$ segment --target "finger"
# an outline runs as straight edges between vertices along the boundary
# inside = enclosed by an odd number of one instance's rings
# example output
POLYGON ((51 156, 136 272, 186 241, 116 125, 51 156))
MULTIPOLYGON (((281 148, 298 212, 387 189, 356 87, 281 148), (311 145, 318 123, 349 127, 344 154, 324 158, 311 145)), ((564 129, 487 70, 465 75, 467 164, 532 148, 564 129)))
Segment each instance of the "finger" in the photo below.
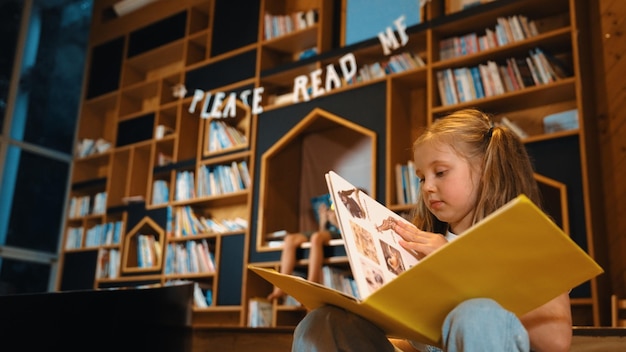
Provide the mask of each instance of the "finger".
POLYGON ((428 237, 423 235, 427 233, 416 228, 415 226, 411 225, 402 224, 395 227, 395 232, 399 235, 405 240, 411 242, 420 243, 424 244, 428 242, 428 237))
POLYGON ((405 249, 409 252, 413 254, 417 259, 421 259, 426 255, 420 251, 420 250, 422 246, 418 244, 413 242, 409 242, 404 240, 400 240, 398 243, 405 249))

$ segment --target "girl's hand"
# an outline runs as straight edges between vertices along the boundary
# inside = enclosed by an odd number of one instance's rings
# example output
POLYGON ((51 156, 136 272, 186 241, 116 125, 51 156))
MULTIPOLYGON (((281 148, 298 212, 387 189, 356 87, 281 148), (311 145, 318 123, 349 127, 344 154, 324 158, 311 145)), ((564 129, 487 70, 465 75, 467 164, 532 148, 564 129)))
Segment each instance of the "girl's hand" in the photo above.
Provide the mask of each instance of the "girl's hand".
POLYGON ((410 224, 399 221, 397 221, 394 226, 393 230, 404 239, 398 242, 403 247, 408 250, 417 253, 418 259, 421 259, 444 245, 448 242, 445 237, 439 234, 423 231, 410 224))

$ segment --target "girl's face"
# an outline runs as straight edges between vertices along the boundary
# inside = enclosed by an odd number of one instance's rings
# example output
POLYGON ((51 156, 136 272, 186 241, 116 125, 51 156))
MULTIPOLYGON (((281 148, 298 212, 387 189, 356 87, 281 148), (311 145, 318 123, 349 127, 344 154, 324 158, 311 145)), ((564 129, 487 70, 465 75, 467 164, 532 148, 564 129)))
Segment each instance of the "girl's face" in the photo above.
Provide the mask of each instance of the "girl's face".
POLYGON ((443 143, 427 143, 416 148, 414 157, 417 175, 420 179, 420 191, 426 206, 439 220, 448 223, 452 232, 456 234, 460 234, 472 225, 472 220, 477 197, 477 193, 480 176, 479 170, 473 170, 469 162, 456 153, 452 147, 443 143))

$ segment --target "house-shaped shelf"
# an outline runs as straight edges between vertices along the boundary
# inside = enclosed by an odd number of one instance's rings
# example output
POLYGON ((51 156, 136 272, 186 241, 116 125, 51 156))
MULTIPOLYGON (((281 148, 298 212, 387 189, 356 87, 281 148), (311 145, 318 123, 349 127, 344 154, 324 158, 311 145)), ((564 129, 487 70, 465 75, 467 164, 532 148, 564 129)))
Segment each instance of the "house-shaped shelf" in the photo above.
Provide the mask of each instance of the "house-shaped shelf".
POLYGON ((122 265, 122 272, 126 274, 139 274, 156 272, 161 270, 162 266, 164 251, 164 231, 158 224, 148 217, 144 217, 125 237, 123 258, 122 265))
POLYGON ((376 133, 355 123, 321 109, 315 108, 262 155, 259 179, 259 187, 257 249, 262 250, 271 250, 266 240, 266 234, 284 230, 288 232, 313 231, 318 229, 311 203, 311 198, 328 193, 325 177, 326 172, 333 170, 370 194, 375 194, 376 156, 376 133))
POLYGON ((570 234, 569 217, 567 191, 566 185, 560 182, 542 175, 535 173, 534 177, 538 184, 542 199, 545 211, 552 219, 565 233, 570 234))

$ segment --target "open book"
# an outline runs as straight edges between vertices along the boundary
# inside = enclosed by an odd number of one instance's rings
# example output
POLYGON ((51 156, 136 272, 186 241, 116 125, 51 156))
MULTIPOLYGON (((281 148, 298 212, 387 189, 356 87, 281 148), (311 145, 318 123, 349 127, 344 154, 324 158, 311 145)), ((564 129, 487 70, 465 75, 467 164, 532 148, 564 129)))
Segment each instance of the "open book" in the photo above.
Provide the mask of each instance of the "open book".
POLYGON ((336 290, 296 277, 249 265, 250 269, 294 297, 310 310, 326 304, 336 305, 374 322, 390 336, 414 340, 433 345, 441 345, 441 327, 446 316, 456 305, 469 298, 484 297, 494 299, 507 309, 520 316, 603 272, 601 267, 524 195, 519 196, 463 233, 458 238, 419 261, 396 243, 398 237, 388 225, 388 221, 407 221, 382 205, 331 171, 327 175, 328 186, 334 202, 352 272, 359 291, 359 298, 349 296, 336 290), (389 260, 391 253, 398 254, 397 258, 389 260))

